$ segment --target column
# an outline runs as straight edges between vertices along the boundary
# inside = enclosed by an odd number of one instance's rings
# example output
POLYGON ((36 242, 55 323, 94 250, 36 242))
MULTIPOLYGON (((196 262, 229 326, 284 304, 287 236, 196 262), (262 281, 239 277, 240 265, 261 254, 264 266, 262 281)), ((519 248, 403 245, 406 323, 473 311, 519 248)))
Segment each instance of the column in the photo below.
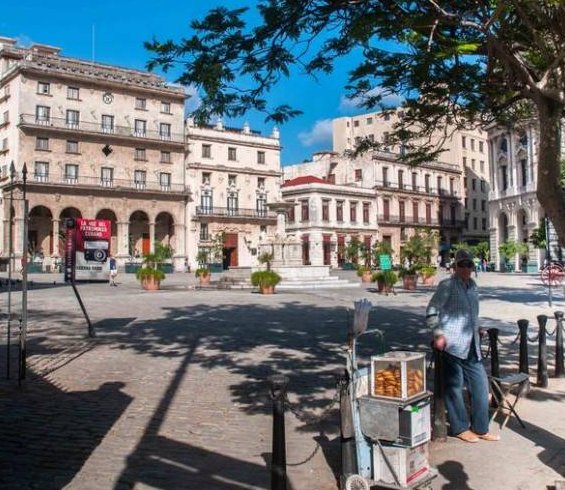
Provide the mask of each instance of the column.
POLYGON ((155 222, 150 222, 149 225, 149 231, 150 249, 150 253, 154 253, 155 251, 155 243, 154 245, 155 237, 155 222))
POLYGON ((187 258, 187 254, 185 242, 185 228, 184 224, 174 223, 174 241, 173 246, 174 250, 173 263, 175 271, 184 271, 185 265, 185 259, 187 258))
POLYGON ((56 219, 52 219, 52 224, 53 248, 51 254, 52 257, 57 258, 61 256, 61 252, 59 249, 59 240, 60 224, 60 220, 56 219))
POLYGON ((129 220, 124 222, 117 222, 117 257, 122 259, 129 258, 129 220))

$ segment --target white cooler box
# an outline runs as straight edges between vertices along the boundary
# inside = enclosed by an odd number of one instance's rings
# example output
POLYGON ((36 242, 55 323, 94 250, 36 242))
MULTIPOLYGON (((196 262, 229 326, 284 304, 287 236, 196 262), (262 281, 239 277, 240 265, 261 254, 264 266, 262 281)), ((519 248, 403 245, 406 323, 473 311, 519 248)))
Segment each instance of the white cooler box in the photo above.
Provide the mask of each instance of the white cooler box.
MULTIPOLYGON (((430 471, 429 456, 429 444, 427 443, 413 448, 391 445, 382 445, 383 450, 387 457, 399 480, 400 485, 404 487, 412 484, 418 480, 427 477, 430 471)), ((373 478, 378 482, 396 485, 396 482, 384 459, 382 452, 378 445, 373 445, 373 478)))

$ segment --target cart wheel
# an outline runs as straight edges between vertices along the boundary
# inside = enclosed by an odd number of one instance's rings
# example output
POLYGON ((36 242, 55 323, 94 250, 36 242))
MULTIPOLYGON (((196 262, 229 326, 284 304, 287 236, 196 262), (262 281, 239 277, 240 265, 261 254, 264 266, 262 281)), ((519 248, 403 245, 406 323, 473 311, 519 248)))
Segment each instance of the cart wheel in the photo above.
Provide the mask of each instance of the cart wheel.
POLYGON ((345 485, 345 490, 370 490, 370 486, 366 479, 359 475, 350 475, 347 479, 345 485))

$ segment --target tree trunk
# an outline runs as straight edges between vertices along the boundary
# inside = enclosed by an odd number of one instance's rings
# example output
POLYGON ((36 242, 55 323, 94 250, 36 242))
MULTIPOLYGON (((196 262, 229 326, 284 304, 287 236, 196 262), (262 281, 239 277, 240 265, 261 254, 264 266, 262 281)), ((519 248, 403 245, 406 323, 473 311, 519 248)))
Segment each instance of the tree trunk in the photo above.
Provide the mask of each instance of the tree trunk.
POLYGON ((560 179, 561 147, 561 117, 564 107, 547 97, 538 102, 540 134, 539 139, 538 171, 537 182, 537 198, 556 230, 561 246, 565 246, 565 198, 561 188, 560 179))

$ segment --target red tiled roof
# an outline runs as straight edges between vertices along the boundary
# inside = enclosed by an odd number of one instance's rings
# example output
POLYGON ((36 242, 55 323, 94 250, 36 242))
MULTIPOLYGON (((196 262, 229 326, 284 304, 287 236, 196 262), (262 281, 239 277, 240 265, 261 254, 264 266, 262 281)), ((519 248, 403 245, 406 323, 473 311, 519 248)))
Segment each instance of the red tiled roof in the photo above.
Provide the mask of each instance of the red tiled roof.
POLYGON ((281 187, 287 187, 305 184, 319 183, 326 184, 327 182, 317 177, 310 175, 300 176, 290 180, 286 181, 281 187))

